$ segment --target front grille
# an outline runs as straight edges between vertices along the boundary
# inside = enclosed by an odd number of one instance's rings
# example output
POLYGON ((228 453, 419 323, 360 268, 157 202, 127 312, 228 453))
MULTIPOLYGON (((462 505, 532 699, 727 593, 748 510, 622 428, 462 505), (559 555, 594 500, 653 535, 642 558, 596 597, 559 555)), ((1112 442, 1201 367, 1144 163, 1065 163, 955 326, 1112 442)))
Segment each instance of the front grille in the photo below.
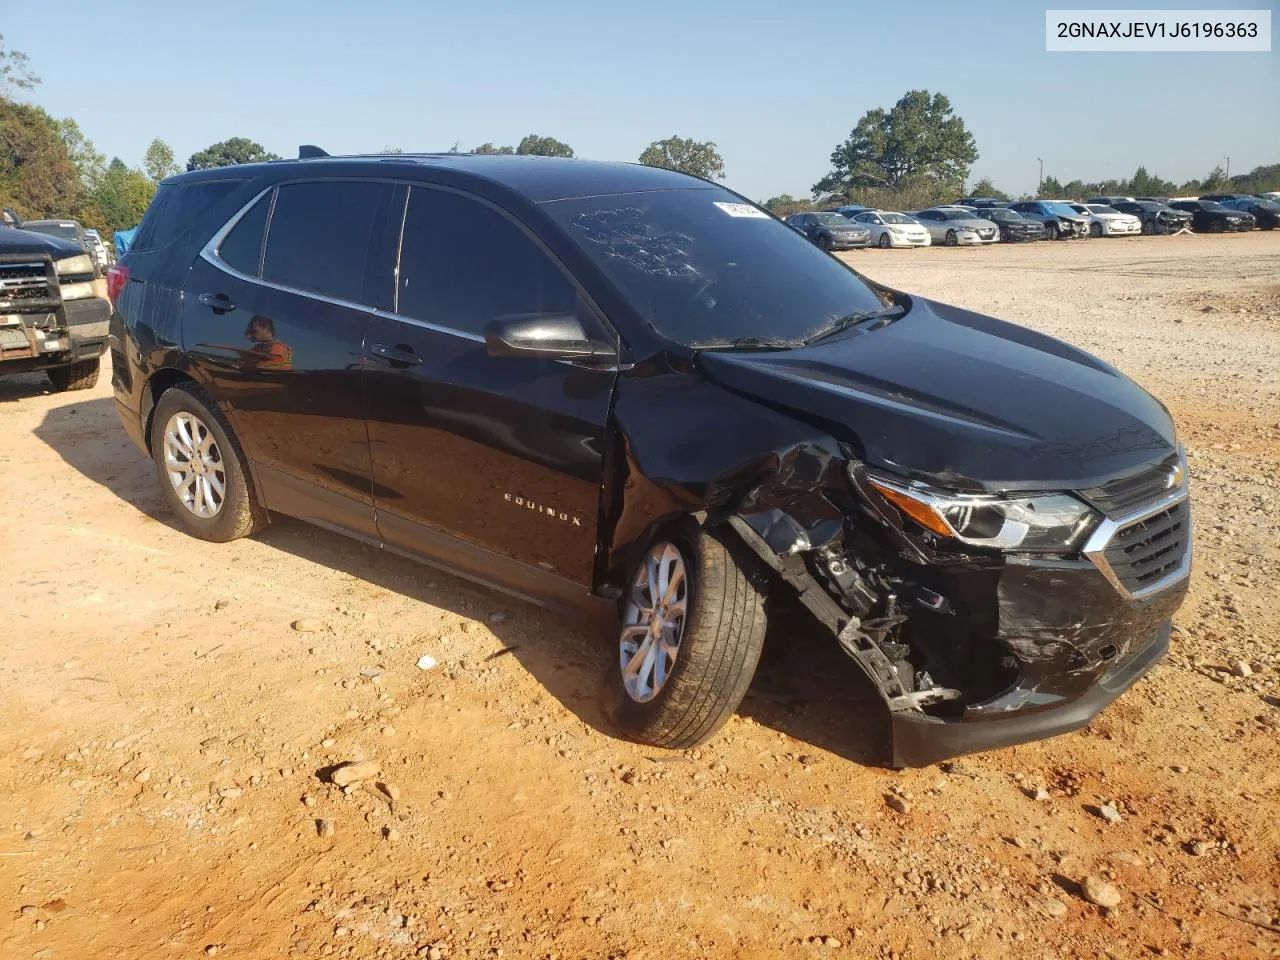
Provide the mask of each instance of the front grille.
POLYGON ((53 299, 56 295, 51 286, 45 264, 41 262, 25 262, 23 263, 0 263, 0 307, 7 306, 11 309, 22 309, 29 301, 43 301, 53 299))
POLYGON ((1190 509, 1188 501, 1184 499, 1166 509, 1123 527, 1114 533, 1104 551, 1105 559, 1116 579, 1130 594, 1136 594, 1159 583, 1182 567, 1190 546, 1190 509))
POLYGON ((1109 481, 1099 486, 1078 491, 1082 495, 1107 516, 1116 517, 1123 516, 1138 506, 1156 499, 1172 487, 1170 481, 1178 462, 1178 454, 1172 454, 1163 462, 1153 467, 1146 468, 1136 473, 1109 481))

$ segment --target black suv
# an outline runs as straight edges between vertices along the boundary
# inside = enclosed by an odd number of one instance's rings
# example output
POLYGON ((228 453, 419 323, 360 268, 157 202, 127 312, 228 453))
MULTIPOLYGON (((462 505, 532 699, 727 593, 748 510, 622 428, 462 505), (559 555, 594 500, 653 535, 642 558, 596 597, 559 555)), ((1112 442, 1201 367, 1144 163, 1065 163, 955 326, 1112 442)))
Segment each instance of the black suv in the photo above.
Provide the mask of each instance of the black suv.
POLYGON ((172 510, 192 535, 219 542, 254 533, 277 510, 608 625, 615 653, 616 722, 635 739, 685 748, 707 739, 739 705, 762 650, 768 593, 797 598, 873 682, 892 718, 894 765, 912 765, 1079 728, 1163 656, 1190 567, 1190 527, 1185 464, 1166 408, 1114 368, 1067 344, 1012 324, 875 285, 739 195, 709 182, 644 166, 522 156, 404 155, 303 159, 189 173, 165 181, 114 275, 113 382, 122 424, 153 463, 172 510))

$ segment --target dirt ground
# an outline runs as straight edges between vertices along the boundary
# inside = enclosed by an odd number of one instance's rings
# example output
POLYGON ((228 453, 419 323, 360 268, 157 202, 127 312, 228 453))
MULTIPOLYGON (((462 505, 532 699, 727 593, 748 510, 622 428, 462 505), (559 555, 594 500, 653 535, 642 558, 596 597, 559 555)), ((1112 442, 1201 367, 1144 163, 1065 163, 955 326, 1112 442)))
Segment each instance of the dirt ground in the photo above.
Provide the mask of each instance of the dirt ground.
POLYGON ((616 739, 603 710, 600 681, 610 651, 560 619, 452 577, 296 522, 281 521, 253 539, 215 547, 182 535, 163 506, 152 470, 117 425, 106 372, 92 393, 53 396, 37 375, 0 379, 0 558, 4 572, 0 700, 0 958, 510 957, 1207 958, 1280 956, 1280 234, 1226 237, 1138 238, 1017 247, 850 252, 845 258, 874 278, 1061 335, 1124 369, 1169 404, 1191 453, 1197 552, 1192 595, 1178 616, 1172 656, 1082 732, 928 769, 894 773, 882 766, 885 725, 857 671, 821 636, 791 624, 772 630, 763 667, 738 716, 702 750, 670 755, 616 739), (378 760, 385 787, 339 791, 316 773, 350 758, 378 760), (1084 879, 1114 886, 1120 902, 1108 910, 1083 899, 1084 879))

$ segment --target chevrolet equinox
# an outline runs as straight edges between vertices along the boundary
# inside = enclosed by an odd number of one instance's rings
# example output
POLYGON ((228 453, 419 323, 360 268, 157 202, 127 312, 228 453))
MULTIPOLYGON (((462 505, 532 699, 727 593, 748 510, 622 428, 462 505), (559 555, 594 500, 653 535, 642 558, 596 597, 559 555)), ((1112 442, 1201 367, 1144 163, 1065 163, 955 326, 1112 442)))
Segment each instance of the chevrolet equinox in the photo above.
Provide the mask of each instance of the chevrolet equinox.
POLYGON ((113 389, 124 429, 151 459, 170 508, 193 536, 219 543, 254 533, 277 511, 608 626, 614 647, 615 722, 633 739, 683 749, 709 738, 741 702, 761 654, 768 594, 796 597, 878 689, 891 721, 893 766, 911 766, 1078 729, 1164 655, 1191 564, 1187 469, 1168 410, 1113 367, 1051 336, 873 283, 739 195, 703 180, 648 166, 520 156, 418 155, 333 157, 307 146, 298 159, 186 173, 163 181, 128 254, 111 270, 113 389))

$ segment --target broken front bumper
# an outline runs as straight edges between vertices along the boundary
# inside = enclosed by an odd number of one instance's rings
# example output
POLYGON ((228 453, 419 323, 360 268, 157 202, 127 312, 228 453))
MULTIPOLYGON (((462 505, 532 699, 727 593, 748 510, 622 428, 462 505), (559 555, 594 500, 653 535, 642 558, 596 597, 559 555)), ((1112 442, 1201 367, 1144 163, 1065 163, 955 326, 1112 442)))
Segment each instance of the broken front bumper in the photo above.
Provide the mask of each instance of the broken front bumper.
POLYGON ((1080 729, 1152 668, 1168 652, 1172 621, 1165 620, 1128 658, 1116 662, 1076 699, 1037 709, 1025 709, 1009 715, 998 715, 976 720, 940 720, 917 713, 892 713, 893 766, 898 768, 925 766, 950 757, 1004 747, 1046 738, 1080 729))

